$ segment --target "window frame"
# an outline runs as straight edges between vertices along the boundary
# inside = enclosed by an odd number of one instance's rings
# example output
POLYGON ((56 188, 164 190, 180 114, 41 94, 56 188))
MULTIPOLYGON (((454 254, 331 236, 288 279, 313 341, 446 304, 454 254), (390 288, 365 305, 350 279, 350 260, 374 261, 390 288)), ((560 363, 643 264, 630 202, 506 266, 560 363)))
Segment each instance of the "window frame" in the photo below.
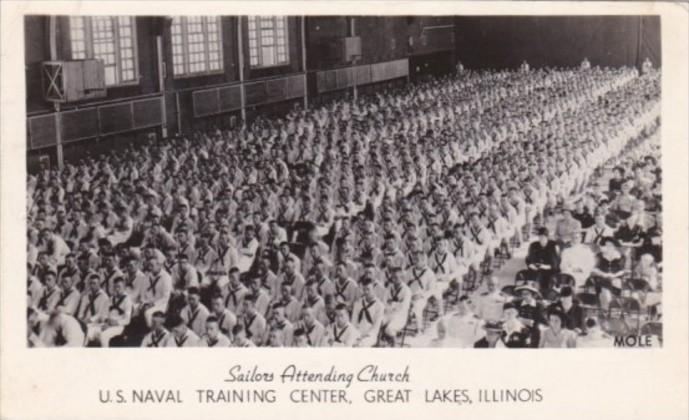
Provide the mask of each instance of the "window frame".
POLYGON ((289 34, 289 16, 283 15, 275 15, 271 16, 259 15, 254 16, 247 16, 247 35, 248 57, 249 69, 264 69, 287 66, 291 65, 289 43, 290 39, 289 34), (275 51, 274 56, 275 60, 275 64, 263 65, 262 54, 262 47, 261 26, 261 19, 272 18, 272 28, 274 43, 272 47, 275 51), (278 61, 278 52, 279 46, 277 42, 278 36, 278 30, 277 19, 280 18, 284 20, 284 37, 285 61, 278 61), (252 31, 250 22, 252 18, 256 20, 254 29, 256 40, 256 45, 258 64, 252 64, 251 43, 251 33, 252 31))
POLYGON ((170 26, 170 57, 172 68, 171 72, 173 79, 183 79, 224 74, 225 68, 223 46, 223 30, 222 26, 223 22, 221 16, 191 16, 194 17, 201 17, 202 32, 204 37, 204 53, 206 66, 207 70, 195 72, 191 72, 190 67, 190 57, 188 33, 188 16, 174 16, 170 26), (211 70, 210 49, 207 47, 211 44, 208 38, 208 18, 217 19, 216 23, 218 30, 217 32, 218 56, 219 69, 211 70), (172 30, 172 26, 175 18, 181 19, 180 24, 181 31, 180 35, 182 40, 183 73, 175 73, 176 66, 172 30))
POLYGON ((113 31, 113 41, 115 62, 116 80, 114 84, 108 84, 104 77, 106 88, 131 86, 139 85, 141 81, 141 77, 139 73, 138 38, 136 27, 136 16, 118 15, 112 16, 68 16, 69 33, 70 59, 75 60, 89 59, 100 60, 94 56, 93 18, 110 18, 113 31), (122 81, 122 74, 124 70, 122 64, 123 60, 122 57, 120 27, 118 19, 122 17, 126 17, 130 19, 131 25, 131 44, 134 79, 122 81), (72 31, 72 19, 77 18, 81 19, 83 27, 84 58, 74 58, 72 31))

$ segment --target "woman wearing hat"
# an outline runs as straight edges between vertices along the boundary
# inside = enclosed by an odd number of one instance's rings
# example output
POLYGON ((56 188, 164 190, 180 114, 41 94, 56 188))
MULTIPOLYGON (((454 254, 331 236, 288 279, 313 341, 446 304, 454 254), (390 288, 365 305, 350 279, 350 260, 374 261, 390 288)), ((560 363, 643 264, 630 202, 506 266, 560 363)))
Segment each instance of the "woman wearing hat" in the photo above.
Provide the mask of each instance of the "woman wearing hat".
POLYGON ((514 292, 519 298, 516 305, 519 313, 518 318, 530 329, 530 341, 529 346, 533 347, 537 347, 540 339, 540 330, 539 325, 545 325, 546 321, 543 315, 545 311, 541 302, 539 302, 541 295, 537 288, 535 282, 529 282, 514 289, 514 292))
POLYGON ((531 330, 518 318, 519 312, 516 305, 512 302, 508 302, 503 305, 503 313, 505 319, 503 323, 503 334, 502 338, 507 348, 523 348, 530 347, 531 343, 531 330))
POLYGON ((565 314, 557 310, 551 310, 548 314, 548 328, 543 331, 539 344, 539 348, 572 348, 576 347, 577 336, 575 332, 566 328, 566 318, 565 314))
POLYGON ((502 321, 489 321, 484 324, 482 328, 485 330, 485 336, 479 340, 474 343, 474 348, 505 348, 505 344, 502 339, 503 331, 502 321))
POLYGON ((622 278, 625 273, 625 257, 618 249, 618 243, 613 237, 606 237, 601 242, 601 249, 597 256, 597 262, 596 266, 592 271, 592 275, 591 279, 596 292, 599 296, 600 303, 603 309, 607 309, 613 297, 621 295, 622 282, 622 278))

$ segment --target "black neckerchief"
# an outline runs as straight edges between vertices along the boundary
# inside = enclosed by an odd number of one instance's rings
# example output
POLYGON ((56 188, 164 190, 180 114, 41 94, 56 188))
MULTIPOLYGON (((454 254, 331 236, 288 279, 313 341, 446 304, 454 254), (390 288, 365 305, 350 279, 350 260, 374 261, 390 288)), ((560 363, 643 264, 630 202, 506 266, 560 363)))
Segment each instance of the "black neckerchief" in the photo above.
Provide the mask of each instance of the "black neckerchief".
POLYGON ((426 271, 425 267, 421 269, 420 273, 417 273, 417 269, 413 267, 412 272, 413 278, 408 284, 410 288, 414 283, 418 283, 420 289, 423 289, 423 286, 421 280, 426 271))
POLYGON ((67 290, 64 290, 56 306, 58 307, 64 305, 64 304, 66 300, 74 291, 74 290, 75 289, 71 288, 67 290))
POLYGON ((148 292, 155 294, 155 289, 161 277, 160 273, 156 273, 154 276, 154 277, 149 283, 148 292))
POLYGON ((366 302, 365 298, 362 301, 362 307, 358 315, 358 323, 362 323, 361 322, 364 316, 369 324, 373 324, 373 320, 369 310, 375 303, 375 300, 371 300, 370 302, 366 302))
POLYGON ((402 287, 397 285, 393 285, 393 289, 391 292, 391 297, 390 301, 393 302, 402 302, 402 301, 399 295, 401 293, 402 287))
POLYGON ((122 295, 118 296, 113 296, 112 299, 112 303, 110 307, 109 306, 109 311, 116 310, 120 315, 124 315, 125 313, 124 309, 121 308, 121 305, 126 297, 126 295, 122 295))
POLYGON ((167 333, 163 330, 162 332, 158 333, 154 330, 151 334, 151 343, 147 345, 149 346, 147 347, 159 347, 159 345, 163 339, 167 336, 167 333))
POLYGON ((182 347, 189 337, 188 333, 187 335, 186 333, 182 339, 180 339, 176 336, 174 337, 177 347, 182 347))
POLYGON ((436 263, 436 271, 440 271, 444 274, 446 274, 446 272, 445 268, 443 264, 444 264, 447 258, 447 253, 444 254, 442 259, 441 261, 438 257, 438 253, 434 254, 434 259, 436 263))
MULTIPOLYGON (((196 319, 200 311, 200 306, 197 306, 196 309, 191 312, 190 317, 187 323, 187 325, 191 328, 192 325, 196 319)), ((190 309, 191 311, 191 306, 190 309)))
POLYGON ((333 329, 334 341, 338 343, 342 343, 342 337, 348 328, 348 325, 341 329, 339 333, 338 333, 336 324, 333 324, 333 329))

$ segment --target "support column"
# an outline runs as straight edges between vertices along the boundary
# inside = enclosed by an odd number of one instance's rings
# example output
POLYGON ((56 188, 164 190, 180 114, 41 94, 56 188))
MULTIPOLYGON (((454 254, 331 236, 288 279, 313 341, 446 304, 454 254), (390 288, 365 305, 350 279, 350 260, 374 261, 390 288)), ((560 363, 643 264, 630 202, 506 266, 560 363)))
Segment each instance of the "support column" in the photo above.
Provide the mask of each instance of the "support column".
POLYGON ((156 38, 157 66, 158 64, 158 83, 159 91, 162 95, 162 108, 161 113, 162 125, 161 134, 163 139, 168 138, 167 115, 167 109, 165 89, 165 66, 163 58, 163 43, 162 36, 158 35, 156 38))
POLYGON ((244 81, 244 50, 243 39, 242 22, 242 18, 240 15, 237 19, 237 44, 239 72, 240 87, 241 107, 241 117, 244 125, 246 122, 246 115, 245 102, 246 104, 244 81))
POLYGON ((308 88, 307 67, 307 63, 306 38, 305 40, 306 31, 305 27, 306 25, 306 16, 301 16, 301 42, 302 64, 302 70, 304 74, 304 95, 303 99, 304 109, 308 109, 308 88))
MULTIPOLYGON (((64 157, 62 139, 62 119, 60 111, 60 103, 55 101, 54 106, 56 116, 56 150, 57 164, 59 169, 64 168, 64 157)), ((51 61, 55 61, 58 60, 57 49, 57 16, 49 16, 49 35, 50 57, 51 61)))
MULTIPOLYGON (((352 16, 350 19, 350 36, 352 37, 356 36, 355 18, 352 16)), ((356 77, 354 77, 353 80, 353 96, 354 100, 358 100, 358 90, 356 82, 356 77)), ((353 67, 357 63, 357 59, 355 59, 352 63, 353 67)))
POLYGON ((177 118, 177 134, 181 136, 182 130, 182 123, 181 108, 180 103, 179 92, 175 92, 175 103, 177 118))
POLYGON ((64 154, 63 147, 62 134, 63 130, 62 117, 60 110, 60 103, 55 101, 56 121, 56 134, 57 146, 56 150, 57 164, 60 170, 64 168, 64 154))

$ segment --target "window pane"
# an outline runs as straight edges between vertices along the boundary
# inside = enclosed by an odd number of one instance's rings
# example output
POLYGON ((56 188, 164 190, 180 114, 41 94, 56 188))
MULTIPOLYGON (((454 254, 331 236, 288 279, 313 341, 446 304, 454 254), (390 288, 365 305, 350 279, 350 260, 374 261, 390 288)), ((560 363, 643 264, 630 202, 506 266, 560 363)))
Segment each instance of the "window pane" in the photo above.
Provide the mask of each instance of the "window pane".
POLYGON ((133 22, 133 17, 121 16, 117 20, 118 25, 120 62, 123 70, 129 70, 127 71, 122 71, 122 82, 135 80, 135 61, 133 31, 132 32, 133 22))
POLYGON ((111 85, 116 84, 115 71, 115 67, 113 66, 106 66, 105 69, 105 81, 107 85, 111 85))
POLYGON ((272 66, 287 63, 289 59, 288 60, 287 16, 262 16, 260 17, 249 17, 249 33, 248 31, 250 64, 252 67, 265 66, 272 66))
POLYGON ((276 64, 275 55, 275 51, 273 47, 263 47, 261 51, 261 55, 262 65, 265 66, 269 66, 274 65, 276 64))
POLYGON ((185 73, 185 64, 183 33, 182 27, 183 23, 183 18, 179 17, 173 17, 171 26, 173 59, 173 73, 176 75, 180 75, 185 73))
POLYGON ((91 17, 92 25, 92 41, 94 54, 94 58, 102 60, 105 67, 105 80, 107 85, 113 85, 118 83, 116 76, 115 35, 113 24, 113 18, 108 16, 91 17))
POLYGON ((173 19, 172 25, 173 69, 175 75, 199 73, 210 71, 217 71, 222 69, 222 42, 221 21, 219 17, 190 16, 183 18, 178 17, 173 19))
POLYGON ((85 37, 84 18, 82 17, 69 17, 71 49, 71 59, 86 59, 86 48, 85 37))

